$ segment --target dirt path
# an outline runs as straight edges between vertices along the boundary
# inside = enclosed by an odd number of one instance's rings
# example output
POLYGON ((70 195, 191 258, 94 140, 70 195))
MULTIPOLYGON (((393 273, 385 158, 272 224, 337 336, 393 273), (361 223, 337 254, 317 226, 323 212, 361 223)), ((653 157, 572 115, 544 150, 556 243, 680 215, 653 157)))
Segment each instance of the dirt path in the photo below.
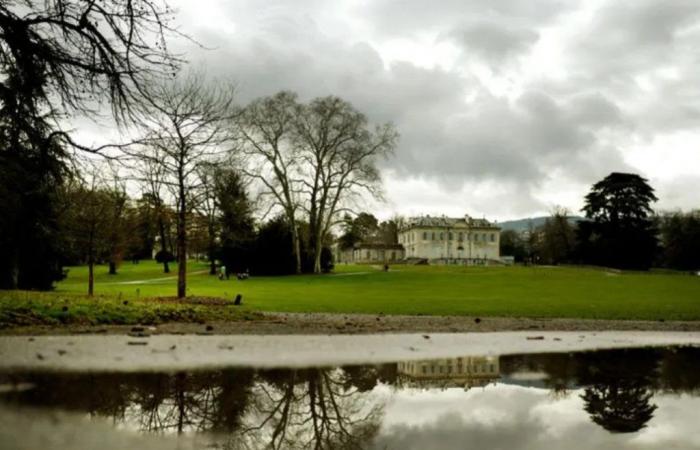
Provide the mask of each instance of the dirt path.
MULTIPOLYGON (((118 285, 127 285, 146 284, 154 282, 174 280, 177 279, 177 276, 169 276, 165 277, 146 279, 129 281, 125 282, 121 282, 107 283, 105 284, 118 285)), ((196 275, 206 273, 208 273, 208 270, 189 272, 188 275, 196 275)))
MULTIPOLYGON (((257 334, 268 335, 291 334, 354 334, 442 332, 452 333, 465 332, 521 331, 612 331, 700 331, 700 322, 662 321, 591 320, 571 319, 542 319, 487 317, 483 318, 460 316, 415 316, 355 314, 305 313, 263 313, 261 319, 224 322, 210 322, 205 324, 173 322, 145 328, 148 334, 257 334)), ((0 334, 8 335, 97 333, 118 334, 125 334, 131 331, 132 326, 89 326, 70 325, 57 327, 38 326, 13 328, 0 331, 0 334)))

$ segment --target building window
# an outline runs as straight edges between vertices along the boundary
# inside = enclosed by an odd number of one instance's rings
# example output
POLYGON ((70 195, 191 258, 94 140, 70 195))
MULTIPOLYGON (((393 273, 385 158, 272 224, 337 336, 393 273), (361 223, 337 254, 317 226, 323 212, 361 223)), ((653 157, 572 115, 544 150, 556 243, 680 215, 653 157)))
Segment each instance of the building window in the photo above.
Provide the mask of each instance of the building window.
POLYGON ((478 242, 478 238, 479 236, 480 235, 476 234, 474 236, 474 242, 478 242))
POLYGON ((427 232, 423 232, 423 240, 427 240, 428 239, 427 234, 427 232))
POLYGON ((487 237, 486 233, 483 233, 482 235, 482 239, 485 243, 487 241, 487 237))
POLYGON ((451 232, 448 233, 448 238, 449 240, 453 240, 453 233, 451 232))
POLYGON ((431 235, 431 240, 435 240, 435 232, 432 232, 431 235))
POLYGON ((459 241, 463 241, 463 233, 461 232, 459 232, 459 238, 458 236, 459 241))
POLYGON ((370 251, 368 251, 370 250, 366 251, 366 259, 368 259, 369 261, 370 257, 370 251))
POLYGON ((495 242, 495 233, 492 233, 490 237, 491 237, 491 242, 495 242))
POLYGON ((442 232, 440 232, 440 240, 444 240, 444 233, 442 232))

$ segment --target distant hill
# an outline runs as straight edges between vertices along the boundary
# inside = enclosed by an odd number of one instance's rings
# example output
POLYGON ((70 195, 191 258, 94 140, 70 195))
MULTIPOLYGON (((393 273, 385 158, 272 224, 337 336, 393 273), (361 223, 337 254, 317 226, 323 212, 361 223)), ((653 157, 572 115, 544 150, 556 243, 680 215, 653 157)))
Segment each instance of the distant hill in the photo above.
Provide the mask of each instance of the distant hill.
MULTIPOLYGON (((502 231, 511 230, 519 232, 527 231, 531 228, 529 227, 536 228, 543 225, 548 217, 549 216, 543 216, 539 217, 535 217, 501 222, 497 225, 501 227, 502 231)), ((585 219, 580 216, 569 216, 568 219, 570 223, 575 224, 579 221, 585 219)))

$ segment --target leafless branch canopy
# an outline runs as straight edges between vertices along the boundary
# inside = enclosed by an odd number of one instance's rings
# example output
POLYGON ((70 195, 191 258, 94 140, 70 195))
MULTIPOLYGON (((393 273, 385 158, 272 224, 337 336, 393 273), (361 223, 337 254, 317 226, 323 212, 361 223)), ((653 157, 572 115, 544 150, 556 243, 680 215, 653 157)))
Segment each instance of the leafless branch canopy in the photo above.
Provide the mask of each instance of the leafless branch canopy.
POLYGON ((366 117, 347 102, 337 97, 318 98, 307 104, 298 103, 295 93, 281 92, 274 96, 257 100, 246 107, 241 115, 240 129, 243 139, 243 151, 249 158, 245 174, 256 179, 263 188, 263 194, 284 212, 293 228, 301 211, 308 219, 311 232, 310 237, 315 257, 315 271, 319 271, 321 246, 341 212, 347 210, 353 199, 368 194, 374 197, 381 197, 381 181, 376 162, 392 153, 399 136, 390 123, 370 129, 366 117))
POLYGON ((0 1, 0 69, 6 77, 10 72, 19 72, 23 82, 21 88, 33 97, 43 99, 51 110, 64 113, 89 113, 105 100, 109 102, 115 118, 120 121, 131 117, 143 100, 146 85, 155 79, 173 77, 177 72, 182 60, 167 49, 166 38, 176 35, 183 36, 173 24, 174 12, 163 0, 35 0, 13 1, 0 1))

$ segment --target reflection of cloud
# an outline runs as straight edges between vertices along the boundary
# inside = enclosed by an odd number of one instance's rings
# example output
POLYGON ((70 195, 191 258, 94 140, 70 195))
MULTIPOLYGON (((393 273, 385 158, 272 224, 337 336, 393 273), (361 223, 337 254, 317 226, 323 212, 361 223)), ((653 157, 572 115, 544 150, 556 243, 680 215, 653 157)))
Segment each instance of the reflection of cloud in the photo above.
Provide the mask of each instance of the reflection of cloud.
POLYGON ((417 449, 509 448, 528 450, 539 450, 545 448, 574 450, 653 449, 679 448, 688 449, 700 448, 700 432, 697 428, 695 412, 700 399, 684 395, 680 397, 660 395, 653 397, 659 407, 658 412, 647 428, 637 433, 626 435, 611 434, 594 424, 583 409, 583 403, 579 396, 583 390, 575 391, 565 399, 553 399, 546 390, 503 385, 497 385, 478 390, 463 391, 458 389, 397 392, 385 411, 385 418, 374 448, 400 449, 406 450, 417 449))

